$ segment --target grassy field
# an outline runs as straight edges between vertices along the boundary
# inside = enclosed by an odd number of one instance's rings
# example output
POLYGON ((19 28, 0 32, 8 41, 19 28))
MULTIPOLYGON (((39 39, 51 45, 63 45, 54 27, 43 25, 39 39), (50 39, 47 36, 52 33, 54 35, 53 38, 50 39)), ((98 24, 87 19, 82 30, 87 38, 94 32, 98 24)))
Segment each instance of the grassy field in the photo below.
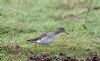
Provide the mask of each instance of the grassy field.
MULTIPOLYGON (((67 0, 0 0, 0 45, 3 47, 8 46, 10 43, 15 42, 23 48, 20 52, 16 53, 15 51, 14 53, 9 50, 10 49, 5 48, 1 48, 1 53, 0 51, 1 57, 1 61, 15 61, 13 60, 20 61, 26 61, 25 56, 26 55, 25 50, 31 50, 32 47, 31 44, 27 44, 27 40, 34 37, 38 36, 43 33, 48 33, 46 32, 52 31, 60 27, 64 27, 69 34, 70 35, 67 35, 63 33, 57 36, 56 37, 54 42, 49 46, 49 50, 51 54, 58 54, 59 52, 63 52, 67 54, 71 53, 76 55, 79 56, 83 56, 85 53, 90 52, 95 52, 100 53, 100 10, 95 9, 95 7, 100 6, 100 1, 98 0, 93 0, 90 10, 88 14, 87 20, 86 21, 87 9, 88 5, 89 7, 90 1, 91 0, 85 0, 87 1, 81 0, 76 0, 67 2, 67 0)), ((38 46, 36 49, 37 52, 42 52, 44 49, 44 47, 40 45, 38 45, 38 46)))

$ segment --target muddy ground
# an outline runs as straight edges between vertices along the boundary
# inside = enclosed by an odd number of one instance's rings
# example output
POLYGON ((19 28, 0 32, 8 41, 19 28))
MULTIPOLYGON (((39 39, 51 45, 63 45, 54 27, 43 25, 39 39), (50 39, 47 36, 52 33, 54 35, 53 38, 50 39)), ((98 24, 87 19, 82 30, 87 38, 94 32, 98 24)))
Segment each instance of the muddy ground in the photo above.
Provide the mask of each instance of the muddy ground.
POLYGON ((100 55, 96 53, 89 53, 84 56, 86 57, 83 57, 79 58, 74 55, 71 54, 67 55, 63 53, 57 54, 59 55, 52 56, 48 53, 47 52, 37 53, 31 52, 27 54, 27 61, 100 61, 100 55))

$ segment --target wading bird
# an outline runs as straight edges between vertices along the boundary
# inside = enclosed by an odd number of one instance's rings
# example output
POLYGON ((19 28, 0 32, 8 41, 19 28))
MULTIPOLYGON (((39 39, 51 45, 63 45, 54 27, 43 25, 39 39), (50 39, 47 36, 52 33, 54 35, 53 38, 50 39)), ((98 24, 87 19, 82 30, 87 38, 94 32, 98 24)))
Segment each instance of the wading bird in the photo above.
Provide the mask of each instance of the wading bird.
MULTIPOLYGON (((49 32, 45 34, 43 34, 38 37, 28 40, 27 41, 31 43, 35 43, 47 46, 45 48, 46 53, 47 51, 48 53, 48 47, 47 49, 48 46, 53 40, 57 34, 64 32, 66 33, 64 28, 61 27, 56 30, 52 32, 49 32)), ((35 49, 36 45, 33 45, 33 51, 35 49)), ((68 33, 67 32, 67 34, 68 34, 68 33)))

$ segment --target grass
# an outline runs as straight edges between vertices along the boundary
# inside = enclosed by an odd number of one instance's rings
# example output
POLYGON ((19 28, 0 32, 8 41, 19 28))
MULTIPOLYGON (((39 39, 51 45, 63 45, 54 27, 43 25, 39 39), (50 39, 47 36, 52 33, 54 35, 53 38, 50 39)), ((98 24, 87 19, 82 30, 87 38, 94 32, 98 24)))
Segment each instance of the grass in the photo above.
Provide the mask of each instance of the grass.
MULTIPOLYGON (((33 38, 40 35, 40 34, 55 30, 55 29, 60 27, 64 27, 69 34, 70 35, 65 35, 64 33, 57 36, 54 42, 49 46, 49 50, 51 54, 58 54, 59 52, 63 52, 67 54, 72 53, 77 55, 78 56, 83 56, 84 54, 85 53, 89 51, 94 52, 100 53, 100 17, 100 10, 90 10, 89 15, 87 20, 85 19, 86 15, 86 12, 82 12, 84 13, 78 15, 80 18, 73 17, 63 18, 64 16, 69 15, 74 13, 75 15, 80 11, 86 9, 84 8, 80 8, 76 6, 77 7, 71 8, 67 8, 66 6, 62 5, 67 3, 62 2, 65 0, 59 1, 61 0, 53 0, 55 1, 47 0, 14 0, 16 1, 10 0, 0 0, 0 40, 1 46, 4 46, 12 42, 16 41, 22 48, 29 49, 31 50, 31 45, 28 45, 26 41, 28 39, 33 38), (63 35, 65 36, 62 36, 63 35)), ((3 48, 0 53, 1 53, 2 58, 1 61, 12 61, 10 60, 24 61, 26 56, 24 55, 27 54, 22 52, 18 53, 13 53, 8 50, 3 48)), ((100 5, 100 1, 97 0, 93 0, 92 6, 98 6, 100 5)), ((42 52, 43 50, 43 46, 39 45, 38 46, 36 49, 37 52, 42 52)), ((82 2, 85 4, 89 4, 89 2, 86 3, 82 2)), ((80 0, 76 0, 74 1, 78 1, 80 0)), ((83 0, 82 0, 80 1, 85 1, 83 0)))

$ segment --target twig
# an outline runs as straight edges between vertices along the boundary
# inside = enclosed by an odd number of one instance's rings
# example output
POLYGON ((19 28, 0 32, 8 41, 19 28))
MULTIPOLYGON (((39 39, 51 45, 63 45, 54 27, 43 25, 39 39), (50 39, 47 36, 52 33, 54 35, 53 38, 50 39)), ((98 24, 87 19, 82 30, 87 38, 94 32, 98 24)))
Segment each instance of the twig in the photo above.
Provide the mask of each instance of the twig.
POLYGON ((85 22, 87 21, 88 15, 89 14, 91 5, 93 0, 91 0, 89 6, 88 5, 88 10, 86 15, 85 22))

